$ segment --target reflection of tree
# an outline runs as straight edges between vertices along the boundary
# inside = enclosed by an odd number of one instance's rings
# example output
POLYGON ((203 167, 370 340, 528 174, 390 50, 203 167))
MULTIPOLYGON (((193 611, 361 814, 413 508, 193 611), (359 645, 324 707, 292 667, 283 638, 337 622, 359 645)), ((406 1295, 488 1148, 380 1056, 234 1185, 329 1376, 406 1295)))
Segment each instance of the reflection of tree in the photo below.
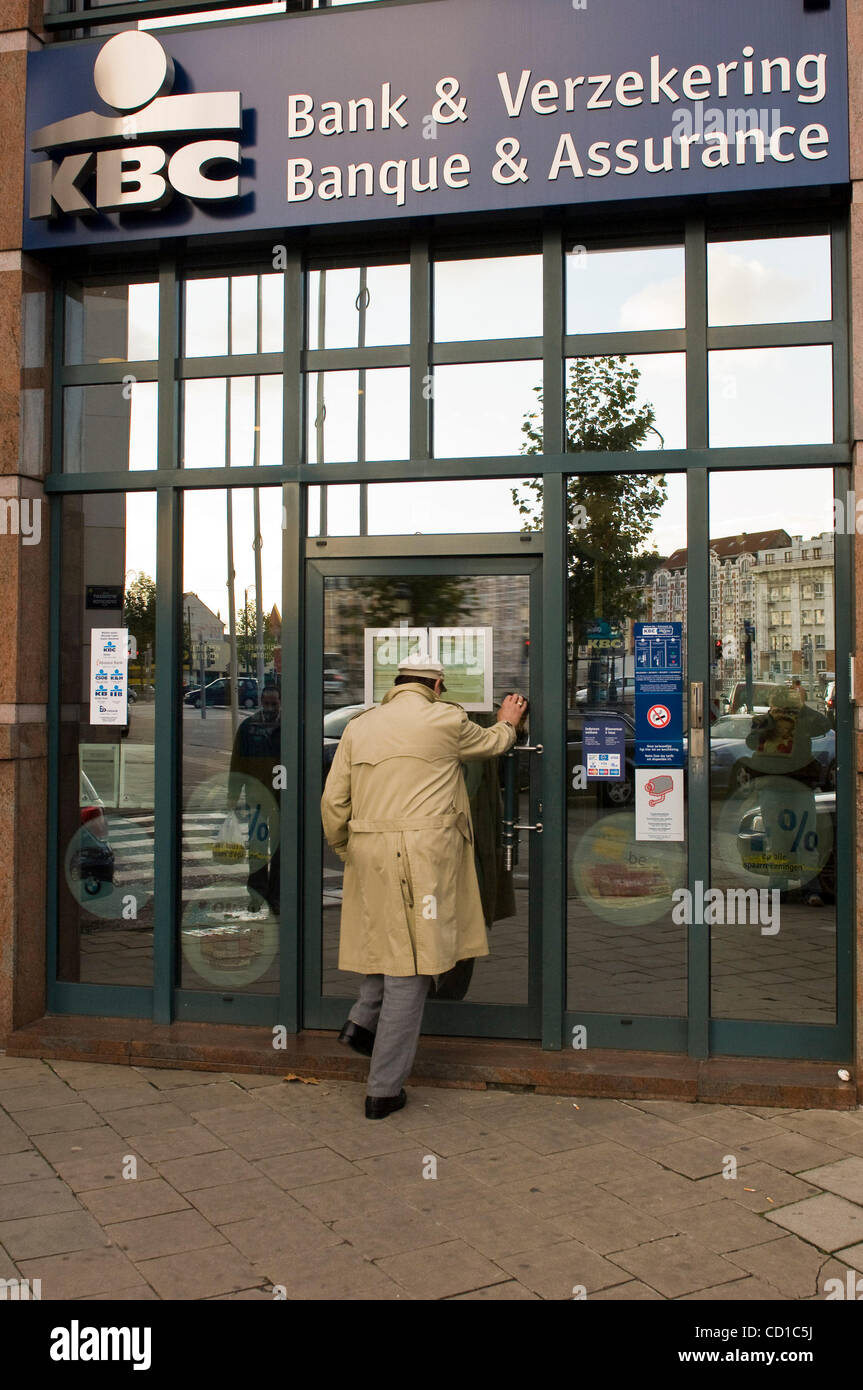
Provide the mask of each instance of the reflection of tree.
POLYGON ((456 576, 404 576, 397 579, 365 577, 352 584, 352 591, 358 601, 357 632, 366 627, 397 627, 403 623, 408 626, 454 626, 468 610, 466 581, 456 576))
MULTIPOLYGON (((666 499, 667 487, 664 474, 587 473, 570 477, 567 484, 568 571, 569 623, 573 658, 571 678, 575 686, 578 649, 585 643, 587 624, 593 619, 605 619, 612 627, 640 618, 643 588, 660 561, 657 551, 644 549, 666 499)), ((653 426, 655 411, 651 404, 637 401, 640 370, 623 356, 577 359, 571 366, 565 395, 566 452, 623 452, 637 449, 653 426)), ((542 529, 542 480, 532 479, 513 491, 513 498, 529 530, 542 529)), ((542 389, 536 387, 537 407, 524 421, 525 455, 542 453, 542 389)))
MULTIPOLYGON (((257 610, 255 600, 246 603, 238 612, 236 629, 238 662, 241 673, 255 671, 257 655, 257 610)), ((269 665, 272 660, 276 639, 272 629, 270 616, 263 616, 262 621, 262 639, 264 664, 269 665)))
POLYGON ((123 624, 136 639, 139 652, 155 648, 156 592, 156 582, 142 570, 125 591, 123 603, 123 624))

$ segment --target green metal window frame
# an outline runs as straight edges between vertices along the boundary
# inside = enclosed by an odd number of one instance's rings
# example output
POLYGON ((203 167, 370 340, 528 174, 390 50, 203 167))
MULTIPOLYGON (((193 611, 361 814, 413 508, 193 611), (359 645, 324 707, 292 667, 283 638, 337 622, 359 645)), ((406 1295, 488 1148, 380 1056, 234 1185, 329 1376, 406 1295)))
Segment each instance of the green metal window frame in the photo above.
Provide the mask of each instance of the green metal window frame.
MULTIPOLYGON (((46 0, 42 23, 46 32, 69 34, 74 38, 90 37, 89 30, 109 25, 136 25, 141 20, 170 16, 212 14, 209 24, 251 23, 257 20, 290 19, 303 15, 326 13, 333 9, 362 10, 368 8, 366 3, 334 7, 330 0, 284 0, 286 11, 272 15, 239 17, 220 21, 219 11, 238 7, 238 0, 123 0, 91 8, 86 0, 67 0, 66 8, 54 7, 46 0)), ((375 0, 375 8, 422 3, 427 0, 375 0)), ((196 23, 196 29, 208 26, 196 23)), ((246 0, 251 5, 255 0, 246 0)))
MULTIPOLYGON (((60 565, 53 565, 49 729, 48 1008, 128 1016, 278 1023, 295 1032, 302 1026, 304 781, 301 734, 309 676, 304 664, 308 562, 320 557, 323 537, 307 539, 308 490, 315 485, 542 476, 544 505, 542 607, 546 635, 566 631, 566 480, 574 472, 681 471, 687 473, 689 681, 710 681, 709 614, 708 471, 821 467, 833 469, 837 497, 851 488, 847 209, 840 201, 827 211, 790 210, 781 220, 759 211, 635 214, 625 224, 629 244, 674 240, 685 247, 686 327, 634 333, 566 335, 565 330, 565 254, 570 245, 611 237, 601 217, 552 209, 526 228, 523 220, 423 228, 356 245, 347 235, 307 238, 274 230, 264 247, 165 248, 159 255, 159 355, 156 362, 73 366, 63 365, 63 274, 81 280, 118 267, 97 257, 59 262, 54 306, 53 469, 45 490, 60 500, 65 493, 154 490, 158 497, 157 663, 172 676, 156 685, 155 739, 170 755, 170 774, 157 780, 155 972, 152 989, 56 982, 58 859, 59 655, 60 565), (278 998, 176 990, 173 938, 179 874, 175 828, 179 804, 179 670, 171 665, 179 643, 182 502, 185 489, 280 486, 285 520, 283 551, 283 651, 297 656, 283 667, 282 759, 288 775, 282 830, 281 990, 278 998), (815 344, 832 346, 834 439, 817 445, 708 448, 707 367, 709 350, 815 344), (686 358, 687 447, 656 452, 566 453, 564 432, 565 364, 568 357, 613 353, 683 351, 686 358), (832 237, 833 316, 826 322, 710 328, 707 323, 707 239, 712 232, 785 237, 798 230, 832 237), (425 386, 436 364, 517 360, 526 356, 542 360, 545 453, 487 458, 433 458, 430 449, 433 403, 425 386), (407 365, 410 373, 410 462, 311 464, 306 461, 304 385, 307 372, 407 365), (432 271, 436 254, 491 255, 529 247, 543 256, 543 335, 539 338, 434 344, 432 332, 432 271), (275 373, 283 377, 283 450, 281 466, 179 469, 179 390, 184 379, 275 373), (208 358, 180 358, 181 283, 185 274, 271 273, 273 243, 286 247, 283 351, 208 358), (395 254, 410 265, 410 343, 405 347, 308 350, 305 345, 306 270, 323 266, 383 263, 395 254), (62 473, 62 391, 68 385, 121 383, 128 374, 159 384, 158 468, 147 472, 62 473)), ((704 932, 690 933, 688 1015, 683 1019, 574 1013, 566 1009, 566 748, 565 643, 545 640, 542 659, 545 822, 558 828, 543 836, 542 1045, 563 1048, 575 1023, 587 1023, 592 1046, 749 1055, 848 1058, 853 1041, 854 875, 845 874, 837 903, 837 1022, 829 1027, 710 1019, 710 944, 704 932)), ((839 863, 852 865, 854 788, 849 670, 837 659, 837 736, 847 753, 839 771, 839 863)), ((690 881, 709 881, 709 803, 706 768, 689 786, 690 881)), ((853 536, 836 533, 835 592, 853 594, 853 536)), ((383 538, 359 536, 327 551, 369 560, 389 554, 383 538)), ((850 603, 836 609, 837 651, 850 654, 853 622, 850 603)), ((52 508, 52 542, 59 555, 62 522, 58 507, 52 508)), ((458 549, 459 537, 449 537, 446 552, 458 549)))

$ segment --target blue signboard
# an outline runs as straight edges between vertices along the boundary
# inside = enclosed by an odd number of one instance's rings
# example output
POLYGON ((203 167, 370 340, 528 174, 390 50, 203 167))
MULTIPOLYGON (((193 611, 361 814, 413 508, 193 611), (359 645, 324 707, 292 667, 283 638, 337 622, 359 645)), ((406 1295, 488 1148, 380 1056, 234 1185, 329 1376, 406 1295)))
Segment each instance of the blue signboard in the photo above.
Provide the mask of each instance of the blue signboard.
POLYGON ((371 220, 848 183, 849 179, 846 21, 844 0, 816 10, 788 2, 778 20, 776 0, 594 0, 582 6, 556 0, 428 0, 355 9, 333 8, 202 29, 133 30, 85 41, 50 45, 27 56, 27 172, 23 240, 26 249, 283 229, 371 220))
POLYGON ((599 720, 584 721, 583 728, 583 754, 587 781, 615 781, 624 780, 626 775, 625 760, 625 726, 621 721, 599 720))
POLYGON ((682 626, 680 622, 666 623, 634 623, 635 666, 636 765, 682 767, 684 763, 683 742, 683 705, 682 626))

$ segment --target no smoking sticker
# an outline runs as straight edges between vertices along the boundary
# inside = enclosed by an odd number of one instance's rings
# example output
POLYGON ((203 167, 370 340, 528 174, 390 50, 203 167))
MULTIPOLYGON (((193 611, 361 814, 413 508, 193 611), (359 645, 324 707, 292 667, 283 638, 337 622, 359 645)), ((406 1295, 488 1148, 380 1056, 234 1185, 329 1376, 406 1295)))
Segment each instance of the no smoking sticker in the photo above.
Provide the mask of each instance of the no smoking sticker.
POLYGON ((671 718, 671 713, 667 706, 660 704, 655 704, 650 707, 647 713, 647 720, 652 728, 663 729, 667 727, 671 718))

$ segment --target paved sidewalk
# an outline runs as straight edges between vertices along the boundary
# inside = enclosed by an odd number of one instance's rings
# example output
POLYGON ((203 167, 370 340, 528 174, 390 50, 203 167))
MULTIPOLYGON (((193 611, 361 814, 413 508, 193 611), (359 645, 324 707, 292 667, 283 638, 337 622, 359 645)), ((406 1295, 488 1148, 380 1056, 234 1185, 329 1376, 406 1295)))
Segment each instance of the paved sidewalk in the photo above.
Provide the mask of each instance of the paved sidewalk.
POLYGON ((666 1102, 634 1102, 411 1087, 406 1109, 378 1123, 363 1118, 363 1086, 351 1082, 287 1083, 280 1078, 11 1058, 0 1053, 0 1279, 39 1279, 44 1300, 95 1299, 571 1299, 581 1288, 589 1299, 824 1299, 825 1281, 863 1272, 863 1112, 797 1111, 666 1102))

